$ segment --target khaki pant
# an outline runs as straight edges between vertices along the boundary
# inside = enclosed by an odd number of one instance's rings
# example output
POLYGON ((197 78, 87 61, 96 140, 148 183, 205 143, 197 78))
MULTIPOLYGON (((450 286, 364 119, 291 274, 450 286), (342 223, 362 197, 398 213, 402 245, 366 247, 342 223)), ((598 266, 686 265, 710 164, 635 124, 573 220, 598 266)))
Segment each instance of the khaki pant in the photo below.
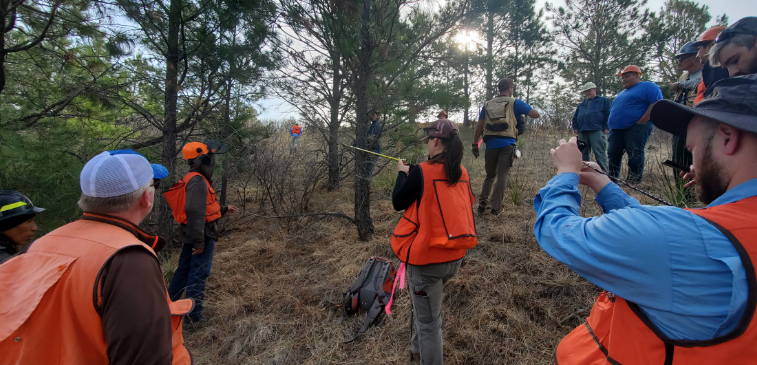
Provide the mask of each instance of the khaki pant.
POLYGON ((407 278, 413 306, 415 330, 411 339, 411 352, 415 353, 420 355, 422 365, 435 365, 443 363, 442 318, 442 312, 443 286, 459 271, 462 259, 449 262, 419 266, 407 265, 407 278))
POLYGON ((494 184, 494 191, 491 198, 490 208, 497 211, 502 209, 504 195, 507 185, 507 181, 513 161, 513 157, 516 145, 513 145, 495 149, 485 149, 485 165, 486 177, 483 183, 482 191, 479 197, 479 206, 486 208, 489 202, 489 196, 494 184), (496 177, 496 185, 494 183, 496 177))

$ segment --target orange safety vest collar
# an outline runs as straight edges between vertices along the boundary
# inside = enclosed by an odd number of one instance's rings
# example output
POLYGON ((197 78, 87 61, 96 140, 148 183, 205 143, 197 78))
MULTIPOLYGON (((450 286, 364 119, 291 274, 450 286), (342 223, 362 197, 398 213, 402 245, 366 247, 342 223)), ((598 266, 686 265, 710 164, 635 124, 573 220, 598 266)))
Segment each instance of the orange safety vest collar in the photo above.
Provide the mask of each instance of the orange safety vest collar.
POLYGON ((726 335, 706 341, 674 340, 667 339, 636 304, 604 292, 598 297, 586 322, 575 329, 560 342, 555 353, 554 363, 562 365, 613 364, 656 364, 673 365, 696 364, 745 364, 754 363, 757 353, 757 321, 753 321, 757 305, 757 276, 752 259, 757 256, 757 226, 755 216, 757 209, 757 196, 735 202, 703 209, 689 209, 692 213, 698 215, 720 230, 732 243, 737 250, 746 271, 749 292, 747 305, 743 316, 735 329, 726 335))
POLYGON ((172 215, 179 224, 186 224, 187 220, 185 209, 186 199, 186 185, 193 177, 198 176, 202 177, 206 182, 208 188, 206 198, 206 210, 205 223, 209 223, 222 217, 221 207, 216 198, 216 194, 210 182, 201 174, 197 172, 189 172, 184 178, 176 183, 167 191, 162 193, 172 211, 172 215))
MULTIPOLYGON (((128 247, 142 247, 157 259, 152 248, 147 245, 157 241, 148 239, 146 244, 139 239, 151 237, 135 226, 118 218, 87 213, 84 218, 61 227, 35 241, 25 253, 12 258, 0 266, 0 304, 4 310, 0 312, 0 352, 3 364, 75 364, 108 365, 107 346, 100 313, 101 297, 100 273, 105 264, 119 251, 128 247)), ((187 365, 192 363, 191 356, 184 345, 182 334, 182 318, 194 307, 191 299, 171 302, 166 291, 166 304, 171 313, 173 364, 187 365)))
POLYGON ((462 258, 468 250, 478 244, 472 206, 475 199, 470 186, 467 170, 463 167, 460 181, 451 187, 447 182, 447 178, 443 163, 419 163, 423 180, 422 199, 406 209, 391 236, 391 245, 396 255, 404 262, 414 265, 422 265, 452 261, 462 258))

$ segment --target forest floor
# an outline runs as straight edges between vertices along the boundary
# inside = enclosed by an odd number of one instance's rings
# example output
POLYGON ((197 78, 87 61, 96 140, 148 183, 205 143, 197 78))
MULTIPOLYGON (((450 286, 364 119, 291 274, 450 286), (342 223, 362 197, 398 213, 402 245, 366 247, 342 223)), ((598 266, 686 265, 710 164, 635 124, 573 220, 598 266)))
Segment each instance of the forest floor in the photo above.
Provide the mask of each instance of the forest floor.
MULTIPOLYGON (((304 218, 293 220, 270 219, 250 211, 227 219, 225 236, 218 241, 211 275, 208 282, 203 327, 185 326, 185 340, 197 364, 409 364, 410 304, 406 290, 398 291, 391 316, 381 328, 372 327, 354 343, 341 343, 355 333, 365 318, 365 311, 337 325, 340 314, 336 309, 344 290, 352 284, 365 261, 372 256, 390 257, 400 263, 389 251, 389 236, 402 213, 392 210, 391 196, 396 170, 392 161, 372 182, 372 212, 376 235, 368 242, 359 241, 354 225, 341 218, 304 218)), ((549 152, 562 136, 552 131, 530 131, 521 138, 522 158, 516 160, 511 174, 503 212, 495 217, 488 213, 476 216, 479 244, 468 252, 468 264, 446 285, 443 307, 444 360, 448 364, 549 364, 559 340, 583 321, 600 289, 582 278, 548 255, 540 248, 533 234, 535 215, 532 204, 534 195, 554 175, 549 152)), ((316 190, 310 211, 342 212, 352 216, 354 194, 349 179, 336 191, 316 190)), ((655 181, 654 172, 665 173, 658 163, 668 155, 669 135, 656 131, 648 146, 647 181, 655 181)), ((462 128, 466 151, 463 163, 470 173, 474 193, 479 194, 484 175, 483 155, 475 160, 468 150, 473 132, 468 128, 462 128)), ((593 192, 582 188, 583 200, 581 214, 585 216, 600 214, 593 192)), ((174 256, 163 265, 169 278, 178 260, 174 256)), ((645 183, 645 187, 654 190, 656 183, 645 183)), ((635 194, 644 204, 652 201, 635 194)))

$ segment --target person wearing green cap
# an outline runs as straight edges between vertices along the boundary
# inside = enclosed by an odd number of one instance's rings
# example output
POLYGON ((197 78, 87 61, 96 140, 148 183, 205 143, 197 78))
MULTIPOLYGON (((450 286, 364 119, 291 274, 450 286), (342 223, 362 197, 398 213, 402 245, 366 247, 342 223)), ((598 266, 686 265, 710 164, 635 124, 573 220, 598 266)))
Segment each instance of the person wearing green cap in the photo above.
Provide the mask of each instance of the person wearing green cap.
POLYGON ((578 139, 586 143, 586 147, 582 151, 582 159, 589 162, 592 150, 596 160, 603 171, 607 171, 607 156, 606 151, 607 147, 608 119, 610 114, 611 102, 607 98, 597 95, 596 84, 589 82, 582 87, 581 92, 584 93, 585 99, 577 107, 572 120, 572 127, 574 131, 578 136, 578 139))

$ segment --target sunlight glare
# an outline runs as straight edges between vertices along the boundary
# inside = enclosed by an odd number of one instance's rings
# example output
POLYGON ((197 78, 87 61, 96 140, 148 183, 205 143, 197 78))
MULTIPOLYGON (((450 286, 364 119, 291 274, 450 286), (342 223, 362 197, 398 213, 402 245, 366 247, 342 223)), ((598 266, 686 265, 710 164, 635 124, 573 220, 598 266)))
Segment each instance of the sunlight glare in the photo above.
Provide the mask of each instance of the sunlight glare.
POLYGON ((479 32, 475 30, 465 29, 460 31, 454 36, 454 40, 462 50, 464 49, 467 44, 469 49, 474 48, 476 44, 482 43, 482 38, 479 32))

